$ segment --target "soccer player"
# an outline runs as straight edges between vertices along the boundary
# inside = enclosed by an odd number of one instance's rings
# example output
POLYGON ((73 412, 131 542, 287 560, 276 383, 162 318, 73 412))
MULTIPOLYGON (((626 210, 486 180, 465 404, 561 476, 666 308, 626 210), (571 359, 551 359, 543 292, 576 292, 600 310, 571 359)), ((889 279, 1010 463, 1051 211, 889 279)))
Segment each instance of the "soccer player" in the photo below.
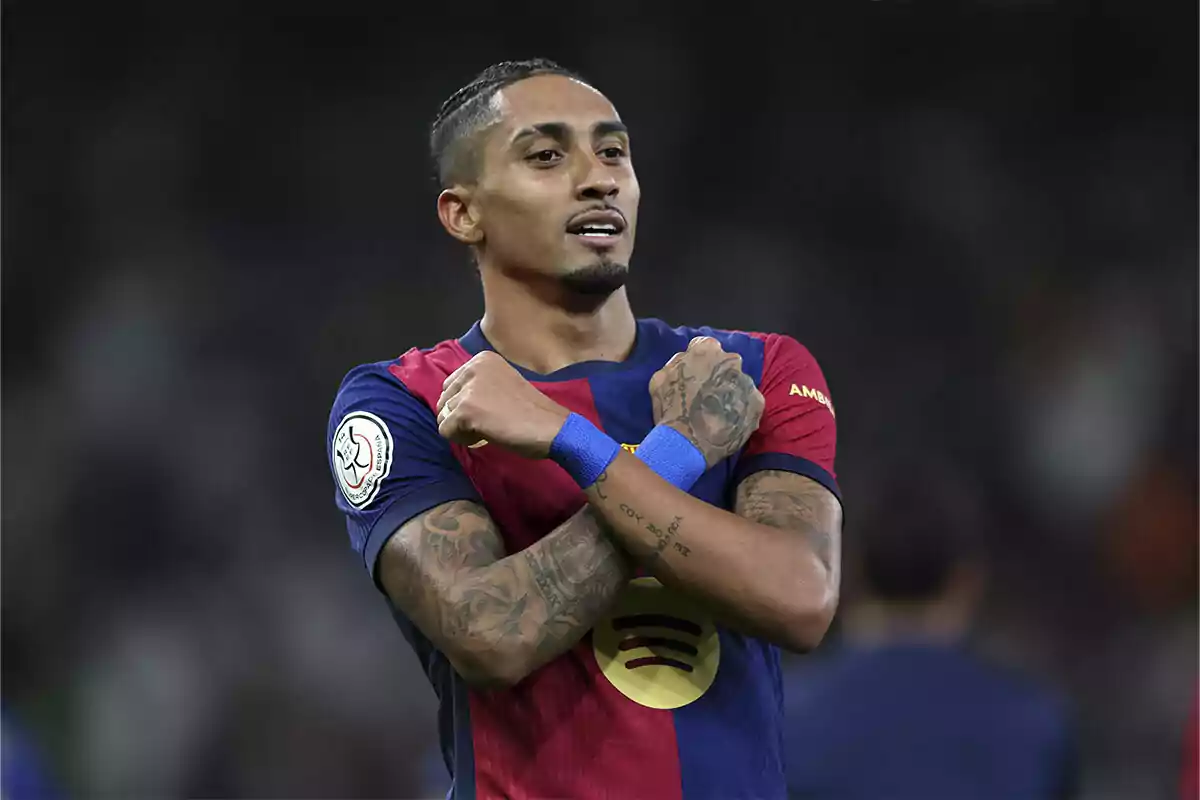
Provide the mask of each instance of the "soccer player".
POLYGON ((454 797, 561 798, 783 797, 780 648, 805 652, 820 643, 839 597, 841 504, 834 469, 836 416, 822 373, 808 350, 789 336, 677 327, 634 316, 624 286, 634 245, 639 197, 628 132, 610 101, 586 81, 547 60, 495 64, 447 100, 433 123, 431 145, 441 187, 436 210, 445 230, 472 250, 483 288, 484 314, 462 337, 351 370, 338 391, 328 426, 328 456, 352 543, 422 662, 440 700, 439 728, 454 797))

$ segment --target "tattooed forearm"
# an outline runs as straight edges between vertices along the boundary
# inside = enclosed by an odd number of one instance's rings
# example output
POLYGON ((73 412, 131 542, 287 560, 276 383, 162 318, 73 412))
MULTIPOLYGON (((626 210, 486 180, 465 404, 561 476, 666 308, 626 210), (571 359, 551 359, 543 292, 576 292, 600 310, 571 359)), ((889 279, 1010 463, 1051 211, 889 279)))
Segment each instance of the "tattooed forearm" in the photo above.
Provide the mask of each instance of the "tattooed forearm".
POLYGON ((634 456, 621 452, 610 466, 602 500, 593 486, 586 491, 590 503, 610 526, 615 540, 660 582, 700 603, 725 626, 801 652, 820 643, 836 610, 840 579, 840 504, 834 495, 808 478, 792 473, 765 473, 740 483, 736 513, 717 507, 660 480, 652 480, 648 467, 634 456))
POLYGON ((448 654, 463 674, 502 671, 505 682, 513 682, 575 644, 596 623, 632 575, 624 555, 611 543, 599 518, 588 506, 534 545, 515 555, 505 557, 502 539, 492 520, 478 504, 456 500, 404 525, 388 543, 381 558, 380 578, 391 599, 427 637, 448 654))
POLYGON ((766 469, 748 477, 739 485, 736 509, 738 514, 753 521, 781 529, 796 531, 806 540, 815 555, 828 571, 836 569, 839 553, 835 538, 840 522, 841 509, 835 497, 824 488, 812 481, 787 472, 766 469))
MULTIPOLYGON (((680 516, 673 517, 670 523, 664 528, 651 521, 645 519, 644 515, 626 503, 620 503, 619 507, 622 514, 643 526, 645 530, 654 536, 656 541, 646 555, 647 566, 652 565, 668 548, 672 548, 683 556, 689 556, 692 550, 677 540, 683 520, 680 516)), ((606 499, 602 494, 600 499, 606 499)))
POLYGON ((656 537, 657 543, 649 558, 649 565, 661 557, 662 553, 670 547, 684 557, 690 555, 690 549, 677 540, 683 517, 675 516, 665 530, 651 522, 646 522, 646 530, 656 537))
POLYGON ((589 506, 566 526, 523 552, 523 560, 536 589, 534 605, 537 609, 529 623, 536 626, 532 632, 532 645, 539 662, 543 662, 574 644, 606 611, 621 589, 632 576, 630 566, 603 531, 602 523, 589 506))

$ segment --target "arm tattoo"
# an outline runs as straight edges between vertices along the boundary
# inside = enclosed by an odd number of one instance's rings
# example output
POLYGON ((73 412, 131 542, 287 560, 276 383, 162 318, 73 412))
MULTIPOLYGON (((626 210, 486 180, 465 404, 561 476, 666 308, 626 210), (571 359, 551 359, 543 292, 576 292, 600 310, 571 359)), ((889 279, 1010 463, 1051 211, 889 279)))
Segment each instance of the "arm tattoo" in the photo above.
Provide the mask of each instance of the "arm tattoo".
POLYGON ((530 670, 572 647, 600 618, 632 575, 624 555, 612 544, 602 523, 588 506, 523 552, 506 557, 501 535, 485 510, 476 503, 462 500, 447 503, 404 525, 388 542, 380 563, 380 579, 392 600, 431 641, 460 664, 477 665, 515 653, 530 670))
POLYGON ((652 566, 661 556, 664 551, 671 547, 682 556, 686 557, 691 554, 690 548, 681 543, 677 539, 683 518, 676 515, 664 530, 652 521, 645 520, 644 515, 626 503, 621 503, 619 507, 621 512, 640 525, 644 523, 644 528, 656 538, 656 544, 643 556, 647 566, 652 566))
POLYGON ((812 480, 796 474, 778 470, 765 470, 750 475, 739 485, 737 493, 736 513, 755 522, 797 532, 806 540, 816 556, 831 574, 836 574, 840 559, 840 531, 841 509, 839 502, 829 491, 812 480))
POLYGON ((604 532, 599 518, 589 506, 545 539, 524 551, 523 557, 536 588, 535 615, 531 622, 536 633, 534 650, 540 664, 571 646, 598 621, 631 577, 630 565, 604 532))

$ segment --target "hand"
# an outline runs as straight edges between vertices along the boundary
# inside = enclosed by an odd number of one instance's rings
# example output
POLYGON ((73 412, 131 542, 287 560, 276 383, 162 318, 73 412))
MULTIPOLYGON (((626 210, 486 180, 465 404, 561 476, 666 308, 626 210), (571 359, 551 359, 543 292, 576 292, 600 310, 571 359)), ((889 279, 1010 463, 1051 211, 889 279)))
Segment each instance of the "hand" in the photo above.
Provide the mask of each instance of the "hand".
POLYGON ((553 441, 569 414, 567 410, 536 389, 496 352, 484 351, 475 356, 446 378, 437 406, 439 433, 450 441, 469 446, 477 446, 491 442, 514 451, 527 458, 546 458, 553 441))
POLYGON ((741 355, 726 353, 712 337, 697 337, 690 342, 687 350, 672 357, 651 379, 649 384, 655 423, 669 425, 687 437, 704 455, 710 468, 739 450, 758 426, 765 402, 751 378, 743 372, 741 355))

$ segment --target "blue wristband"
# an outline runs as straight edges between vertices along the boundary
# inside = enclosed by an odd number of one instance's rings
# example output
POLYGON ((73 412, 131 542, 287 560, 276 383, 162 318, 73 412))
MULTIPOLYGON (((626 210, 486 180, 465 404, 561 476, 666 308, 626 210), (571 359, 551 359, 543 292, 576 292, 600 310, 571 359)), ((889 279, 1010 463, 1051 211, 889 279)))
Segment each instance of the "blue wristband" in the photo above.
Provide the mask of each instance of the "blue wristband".
POLYGON ((621 448, 619 444, 584 417, 576 413, 571 413, 556 436, 550 447, 549 457, 567 471, 581 488, 588 489, 617 456, 621 448))
POLYGON ((661 477, 681 490, 689 491, 695 483, 707 469, 707 461, 701 450, 682 434, 670 426, 659 424, 645 438, 636 450, 636 456, 661 477))

